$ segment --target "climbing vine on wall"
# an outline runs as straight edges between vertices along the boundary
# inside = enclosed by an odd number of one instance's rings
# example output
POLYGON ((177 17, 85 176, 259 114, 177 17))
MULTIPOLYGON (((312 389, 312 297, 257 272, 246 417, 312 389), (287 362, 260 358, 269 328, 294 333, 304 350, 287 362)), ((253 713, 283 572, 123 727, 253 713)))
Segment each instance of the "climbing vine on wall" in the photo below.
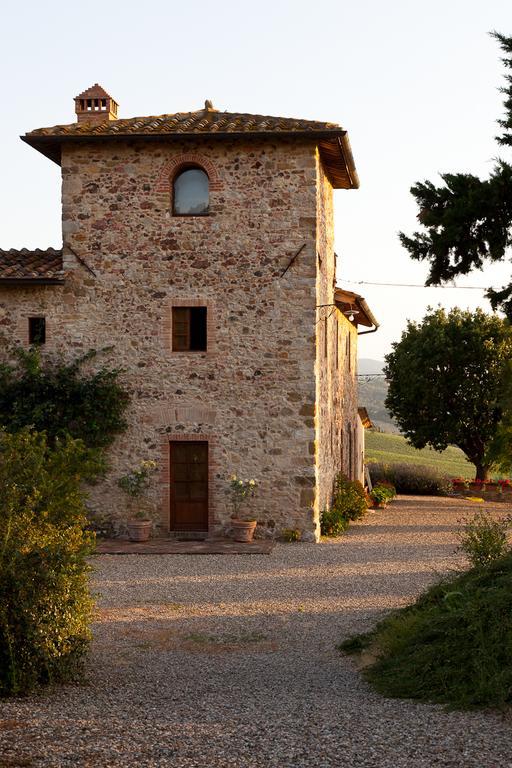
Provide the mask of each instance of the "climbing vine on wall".
MULTIPOLYGON (((125 414, 130 398, 121 381, 122 368, 91 365, 91 361, 101 353, 93 349, 72 361, 65 361, 61 358, 43 359, 38 348, 27 349, 17 347, 7 360, 0 361, 0 426, 9 432, 15 433, 28 426, 39 432, 45 432, 50 445, 55 444, 56 439, 68 435, 82 440, 87 447, 93 449, 106 449, 127 426, 125 414)), ((109 350, 101 350, 102 355, 109 350)))

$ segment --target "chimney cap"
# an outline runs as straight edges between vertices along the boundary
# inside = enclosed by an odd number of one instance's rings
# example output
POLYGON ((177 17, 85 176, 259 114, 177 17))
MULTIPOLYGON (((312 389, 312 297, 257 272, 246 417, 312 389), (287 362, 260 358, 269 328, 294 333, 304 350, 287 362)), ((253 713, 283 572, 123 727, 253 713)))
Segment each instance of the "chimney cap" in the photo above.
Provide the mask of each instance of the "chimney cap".
POLYGON ((103 87, 97 83, 96 83, 75 97, 75 99, 98 98, 108 98, 115 101, 111 95, 105 91, 103 87))
POLYGON ((75 111, 78 122, 98 123, 117 119, 118 103, 97 83, 75 97, 75 111))

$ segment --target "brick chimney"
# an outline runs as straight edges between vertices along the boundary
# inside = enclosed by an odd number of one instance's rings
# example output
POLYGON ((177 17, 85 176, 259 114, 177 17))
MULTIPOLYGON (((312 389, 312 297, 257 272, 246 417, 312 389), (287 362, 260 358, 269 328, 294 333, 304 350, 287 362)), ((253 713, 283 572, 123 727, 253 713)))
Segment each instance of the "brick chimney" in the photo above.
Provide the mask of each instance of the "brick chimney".
POLYGON ((78 122, 85 122, 95 124, 117 119, 118 104, 114 100, 99 84, 95 84, 84 92, 75 97, 75 110, 78 122))

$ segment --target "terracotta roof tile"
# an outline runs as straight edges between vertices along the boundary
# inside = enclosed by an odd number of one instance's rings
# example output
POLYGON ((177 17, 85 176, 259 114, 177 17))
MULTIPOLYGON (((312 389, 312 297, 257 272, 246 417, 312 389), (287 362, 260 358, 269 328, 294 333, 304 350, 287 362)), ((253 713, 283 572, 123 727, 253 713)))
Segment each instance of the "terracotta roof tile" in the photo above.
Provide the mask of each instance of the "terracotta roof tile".
POLYGON ((42 281, 48 280, 50 281, 63 280, 62 249, 49 248, 45 250, 37 249, 33 250, 25 249, 18 250, 14 249, 6 250, 0 250, 0 281, 29 281, 33 280, 42 281))
MULTIPOLYGON (((37 129, 26 134, 26 138, 47 137, 146 135, 232 133, 310 133, 314 132, 344 134, 343 129, 338 124, 298 119, 237 113, 221 112, 211 108, 206 108, 193 112, 169 114, 158 116, 138 117, 108 121, 96 124, 90 124, 86 122, 37 129)), ((86 92, 77 98, 85 97, 86 92)))
POLYGON ((210 102, 206 102, 204 109, 192 112, 91 122, 85 121, 33 130, 20 138, 59 165, 61 161, 61 146, 64 142, 83 141, 113 140, 134 137, 147 140, 160 138, 175 139, 201 137, 277 137, 303 137, 316 142, 326 171, 335 188, 358 188, 359 181, 346 131, 335 123, 240 113, 221 112, 212 107, 210 102))

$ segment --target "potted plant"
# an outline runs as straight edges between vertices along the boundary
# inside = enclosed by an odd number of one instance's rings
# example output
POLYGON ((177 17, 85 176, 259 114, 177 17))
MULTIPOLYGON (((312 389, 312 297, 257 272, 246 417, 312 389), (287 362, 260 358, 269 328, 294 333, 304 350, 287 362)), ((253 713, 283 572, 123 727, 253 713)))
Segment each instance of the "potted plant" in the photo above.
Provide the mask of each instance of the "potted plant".
POLYGON ((149 486, 151 476, 157 467, 156 462, 150 460, 141 462, 139 468, 131 471, 118 479, 118 485, 128 496, 130 500, 129 505, 131 514, 127 522, 130 541, 147 541, 150 537, 153 523, 143 499, 143 495, 149 486))
POLYGON ((234 540, 240 542, 248 542, 252 541, 257 522, 254 518, 248 517, 241 517, 241 508, 249 499, 254 497, 257 487, 257 481, 253 479, 243 480, 239 478, 234 474, 230 479, 228 489, 232 508, 231 521, 234 540))
POLYGON ((389 488, 381 484, 377 484, 373 489, 371 493, 371 498, 375 507, 378 508, 385 508, 388 502, 392 496, 392 493, 389 488))

